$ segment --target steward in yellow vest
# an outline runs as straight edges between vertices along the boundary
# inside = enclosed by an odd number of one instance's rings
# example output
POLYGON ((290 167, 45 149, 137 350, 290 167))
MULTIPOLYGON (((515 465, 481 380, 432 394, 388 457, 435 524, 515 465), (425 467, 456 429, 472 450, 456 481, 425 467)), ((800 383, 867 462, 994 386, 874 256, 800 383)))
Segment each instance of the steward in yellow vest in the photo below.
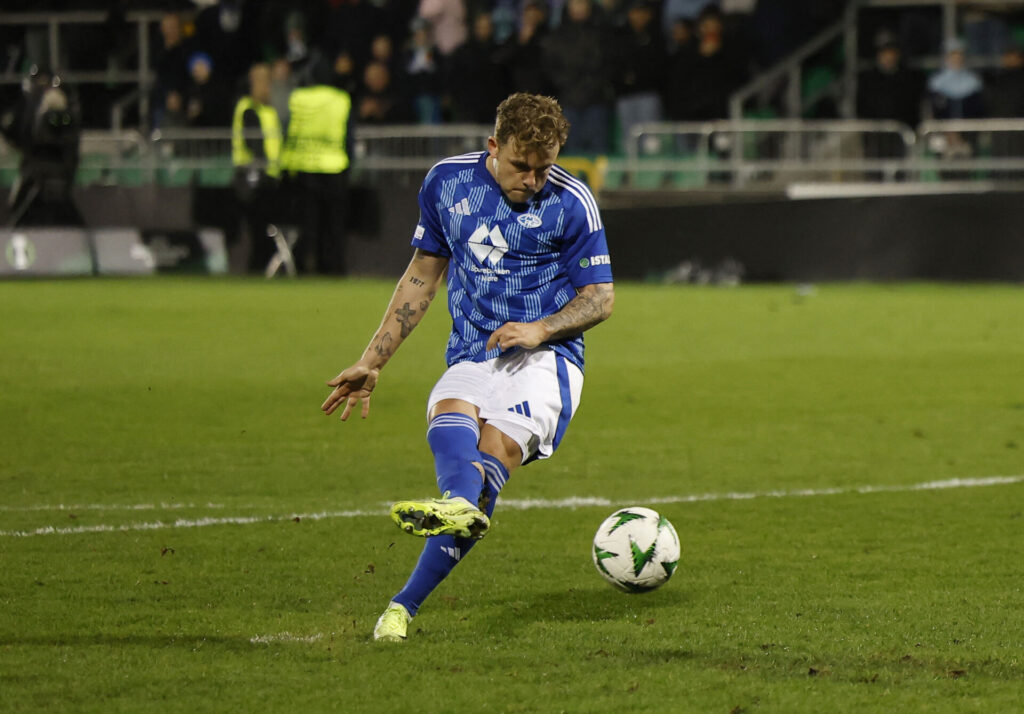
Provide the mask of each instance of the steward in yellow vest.
POLYGON ((352 109, 352 99, 345 90, 332 86, 321 84, 293 89, 289 98, 289 125, 282 158, 282 166, 286 171, 325 174, 336 174, 346 170, 350 166, 348 126, 352 109))
POLYGON ((346 272, 347 236, 346 229, 349 222, 349 196, 348 177, 351 159, 353 109, 351 96, 346 89, 346 76, 335 69, 342 64, 340 57, 332 61, 320 56, 312 64, 310 74, 312 84, 293 89, 289 98, 289 119, 281 159, 281 167, 288 177, 293 197, 292 209, 300 222, 299 238, 293 251, 299 271, 310 270, 325 274, 341 275, 346 272))
POLYGON ((260 168, 269 178, 279 178, 281 169, 280 164, 282 141, 282 129, 276 109, 270 103, 271 83, 269 67, 263 63, 252 66, 249 74, 250 94, 240 98, 234 110, 232 130, 232 160, 235 167, 260 168), (263 138, 252 136, 258 132, 263 138))
POLYGON ((249 94, 240 98, 235 107, 232 126, 232 161, 235 167, 234 187, 240 213, 240 223, 249 245, 248 270, 254 273, 263 273, 276 247, 268 234, 271 224, 279 226, 287 213, 287 197, 280 187, 281 170, 280 161, 283 141, 281 123, 276 110, 271 104, 271 71, 267 64, 254 64, 249 71, 249 94))

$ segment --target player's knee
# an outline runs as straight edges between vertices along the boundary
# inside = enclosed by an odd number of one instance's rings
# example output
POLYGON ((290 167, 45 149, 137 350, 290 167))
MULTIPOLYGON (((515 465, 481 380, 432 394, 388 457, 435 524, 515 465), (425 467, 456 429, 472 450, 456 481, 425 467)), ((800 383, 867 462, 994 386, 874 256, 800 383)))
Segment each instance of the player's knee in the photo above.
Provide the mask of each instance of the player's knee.
POLYGON ((521 447, 515 440, 492 425, 486 423, 481 432, 479 447, 481 452, 487 454, 501 462, 505 469, 510 472, 523 463, 524 455, 521 447))

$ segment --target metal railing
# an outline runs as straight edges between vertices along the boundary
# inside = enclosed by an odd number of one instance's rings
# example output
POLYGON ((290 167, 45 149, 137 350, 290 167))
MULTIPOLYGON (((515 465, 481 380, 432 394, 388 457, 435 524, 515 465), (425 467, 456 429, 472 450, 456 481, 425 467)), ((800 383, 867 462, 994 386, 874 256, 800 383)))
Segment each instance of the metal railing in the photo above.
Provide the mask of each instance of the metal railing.
POLYGON ((773 187, 796 181, 819 181, 834 182, 862 180, 866 175, 877 181, 893 179, 913 160, 917 138, 912 129, 893 121, 795 120, 723 121, 701 123, 656 123, 637 126, 626 143, 627 155, 621 166, 611 166, 623 173, 623 184, 654 189, 660 177, 663 187, 694 188, 711 184, 739 188, 754 186, 773 187))
MULTIPOLYGON (((859 13, 866 8, 896 8, 931 7, 940 10, 943 41, 957 37, 960 26, 960 13, 967 9, 983 9, 987 6, 999 10, 1010 8, 1024 11, 1024 0, 973 0, 969 5, 961 0, 850 0, 841 19, 821 31, 772 67, 763 72, 732 94, 729 103, 729 119, 741 120, 750 99, 782 96, 781 104, 787 118, 799 118, 821 99, 830 96, 836 97, 841 117, 854 118, 858 73, 867 66, 858 57, 859 13), (831 45, 840 41, 842 45, 842 62, 832 82, 805 96, 803 84, 807 63, 831 45)), ((911 66, 920 69, 937 69, 943 64, 941 55, 906 58, 911 66)), ((967 57, 968 65, 977 68, 997 67, 997 57, 967 57)))
MULTIPOLYGON (((138 105, 140 116, 144 118, 149 116, 149 98, 155 75, 151 67, 152 50, 150 35, 150 23, 157 23, 164 13, 159 11, 129 11, 124 16, 124 22, 135 26, 130 31, 135 52, 135 61, 131 67, 120 69, 113 67, 101 70, 82 70, 69 66, 66 60, 65 41, 61 34, 70 26, 85 25, 106 25, 110 19, 110 14, 102 11, 73 11, 69 12, 48 12, 0 13, 0 26, 24 28, 26 34, 38 37, 36 56, 27 57, 30 62, 48 65, 49 69, 60 72, 63 81, 69 85, 83 84, 122 85, 128 90, 136 90, 131 96, 138 105)), ((0 72, 0 85, 20 84, 24 76, 16 71, 0 72)), ((111 119, 115 128, 120 128, 115 119, 115 114, 111 119)))
MULTIPOLYGON (((700 123, 657 123, 640 125, 627 139, 625 157, 560 157, 559 163, 588 181, 596 193, 603 189, 742 190, 781 190, 793 184, 869 184, 979 182, 1024 181, 1024 119, 925 121, 916 130, 890 121, 802 120, 723 121, 700 123)), ((230 130, 182 130, 142 134, 136 131, 86 131, 81 138, 79 184, 229 185, 233 175, 230 130)), ((417 184, 440 158, 483 149, 493 127, 484 125, 426 126, 359 127, 354 140, 353 179, 369 184, 417 184)), ((18 155, 0 141, 0 182, 9 184, 17 173, 18 155)), ((249 131, 246 138, 261 139, 259 131, 249 131)))

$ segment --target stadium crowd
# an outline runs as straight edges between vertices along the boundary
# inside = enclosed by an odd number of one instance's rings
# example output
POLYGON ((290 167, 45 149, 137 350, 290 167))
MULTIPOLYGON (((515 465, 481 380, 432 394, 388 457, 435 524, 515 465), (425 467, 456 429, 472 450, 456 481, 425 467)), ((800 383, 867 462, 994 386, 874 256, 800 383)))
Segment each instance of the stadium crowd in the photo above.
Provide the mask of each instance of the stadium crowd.
MULTIPOLYGON (((314 61, 327 62, 354 99, 356 120, 363 124, 462 122, 490 122, 497 101, 514 90, 550 94, 560 99, 574 127, 572 149, 598 152, 608 150, 612 126, 653 119, 696 120, 725 116, 728 95, 757 71, 775 61, 840 14, 843 0, 332 0, 226 0, 199 2, 164 2, 13 0, 7 10, 103 9, 111 14, 106 27, 99 33, 71 25, 65 37, 69 66, 88 66, 102 57, 106 66, 132 47, 134 38, 123 16, 127 10, 151 9, 165 11, 153 40, 152 63, 156 78, 148 121, 155 128, 175 126, 228 127, 251 64, 266 63, 272 67, 274 105, 286 122, 289 91, 305 81, 314 61)), ((110 101, 101 91, 82 87, 82 103, 110 101)), ((18 38, 8 36, 8 67, 13 63, 18 38)), ((103 112, 83 106, 84 115, 102 117, 103 112)))
MULTIPOLYGON (((176 0, 82 0, 8 0, 6 11, 105 10, 110 18, 100 31, 81 25, 67 25, 63 62, 69 67, 130 66, 139 48, 124 13, 145 8, 165 13, 153 28, 151 65, 155 73, 150 115, 139 120, 152 127, 230 127, 236 101, 246 93, 249 68, 264 63, 272 71, 271 102, 286 125, 290 91, 308 81, 315 65, 330 66, 334 84, 352 95, 355 121, 360 124, 466 122, 488 123, 498 100, 516 90, 557 96, 574 128, 567 151, 597 154, 618 149, 614 138, 638 122, 656 120, 705 120, 725 117, 730 94, 842 15, 846 0, 176 0)), ((864 72, 856 110, 861 118, 892 118, 914 126, 924 110, 936 118, 1024 115, 1022 68, 1020 17, 974 9, 961 15, 964 44, 943 48, 939 16, 932 7, 862 13, 860 56, 879 56, 874 69, 864 72), (947 54, 947 66, 926 72, 909 69, 908 57, 947 54), (964 59, 990 57, 990 68, 979 72, 964 59)), ((80 102, 85 124, 101 126, 109 116, 110 88, 81 85, 80 102)), ((7 69, 33 61, 33 44, 6 27, 7 69)), ((828 102, 819 105, 816 116, 830 116, 828 102)))

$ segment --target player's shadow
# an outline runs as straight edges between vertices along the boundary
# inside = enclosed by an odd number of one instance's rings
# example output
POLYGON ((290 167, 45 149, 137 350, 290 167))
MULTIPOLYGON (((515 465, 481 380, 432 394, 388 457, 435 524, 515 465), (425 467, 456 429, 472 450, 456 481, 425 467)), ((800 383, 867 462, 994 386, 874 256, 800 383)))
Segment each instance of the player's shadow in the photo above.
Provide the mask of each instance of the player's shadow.
POLYGON ((684 590, 668 587, 650 592, 633 594, 617 591, 610 586, 604 586, 599 583, 591 587, 490 598, 488 603, 504 610, 509 621, 518 624, 529 622, 552 621, 560 622, 575 621, 593 622, 597 621, 648 620, 654 618, 659 610, 666 608, 677 608, 685 604, 687 597, 684 590))

